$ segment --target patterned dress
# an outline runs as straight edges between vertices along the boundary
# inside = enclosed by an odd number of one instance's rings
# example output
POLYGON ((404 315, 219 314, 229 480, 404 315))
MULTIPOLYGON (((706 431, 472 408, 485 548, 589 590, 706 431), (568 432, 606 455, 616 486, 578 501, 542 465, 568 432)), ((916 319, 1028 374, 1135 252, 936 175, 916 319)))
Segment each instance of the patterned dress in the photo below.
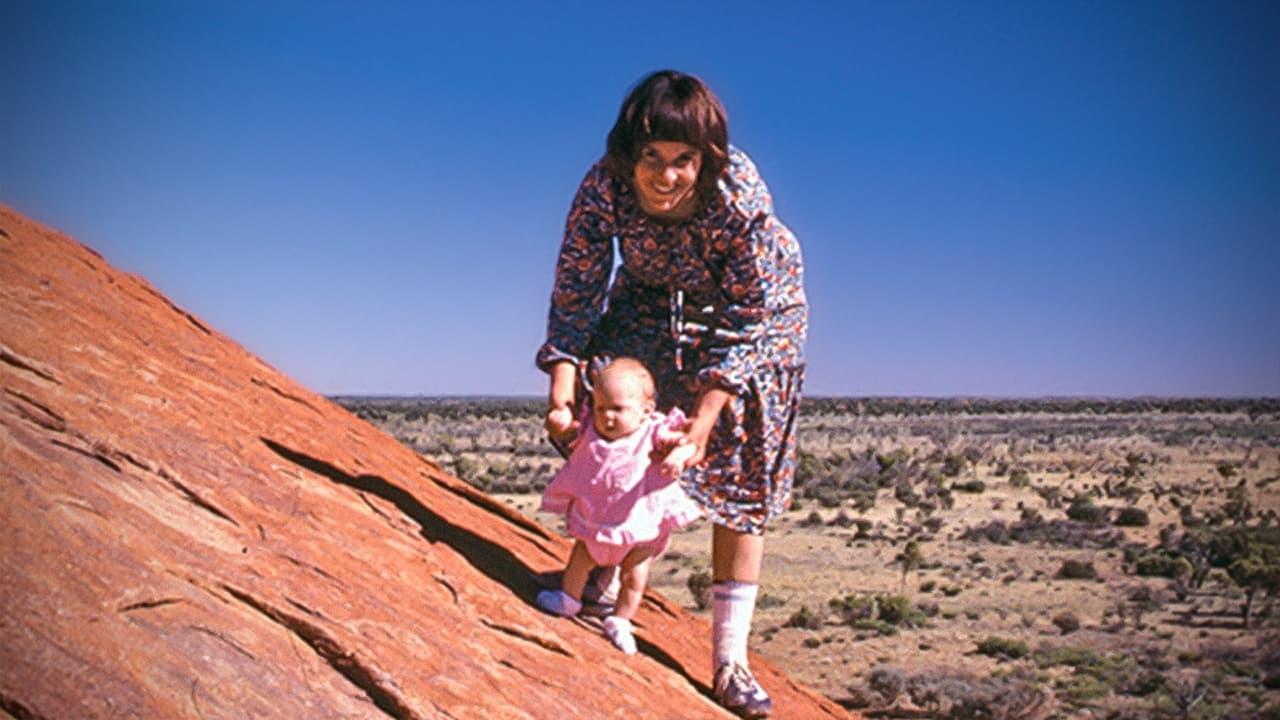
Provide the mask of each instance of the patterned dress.
POLYGON ((729 163, 718 182, 716 195, 686 221, 665 225, 642 212, 630 182, 611 177, 600 161, 589 170, 573 201, 557 263, 546 340, 535 359, 543 370, 564 359, 580 365, 628 355, 642 361, 656 379, 659 411, 675 406, 692 413, 701 390, 716 386, 732 393, 711 434, 705 462, 681 478, 687 492, 708 510, 713 521, 740 532, 761 534, 769 520, 788 506, 794 473, 797 414, 804 369, 803 346, 808 326, 800 244, 774 214, 771 198, 751 159, 730 146, 729 163), (614 239, 622 255, 614 273, 614 239))

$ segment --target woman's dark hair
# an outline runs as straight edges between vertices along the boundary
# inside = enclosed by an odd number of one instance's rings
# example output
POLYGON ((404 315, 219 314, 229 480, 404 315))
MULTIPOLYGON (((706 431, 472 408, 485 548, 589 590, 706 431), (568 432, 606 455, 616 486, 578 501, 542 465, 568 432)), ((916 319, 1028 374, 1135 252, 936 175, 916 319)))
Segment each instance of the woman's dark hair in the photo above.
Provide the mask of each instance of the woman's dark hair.
POLYGON ((726 115, 721 103, 706 85, 697 77, 672 70, 660 70, 647 76, 632 89, 622 104, 617 120, 608 135, 605 158, 606 169, 615 177, 630 182, 639 153, 647 143, 654 141, 669 141, 686 143, 702 152, 702 165, 698 181, 699 192, 705 200, 714 194, 716 181, 728 161, 728 135, 726 115))

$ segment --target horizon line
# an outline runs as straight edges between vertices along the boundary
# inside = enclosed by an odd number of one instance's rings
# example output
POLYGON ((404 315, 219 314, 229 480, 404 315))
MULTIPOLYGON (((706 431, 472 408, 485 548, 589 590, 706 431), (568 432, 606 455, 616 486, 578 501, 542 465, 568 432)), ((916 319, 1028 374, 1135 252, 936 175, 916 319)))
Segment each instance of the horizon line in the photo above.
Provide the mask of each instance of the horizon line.
MULTIPOLYGON (((1058 400, 1137 401, 1145 400, 1164 401, 1224 400, 1235 401, 1263 401, 1280 403, 1280 396, 1260 395, 1171 395, 1141 394, 1136 395, 1072 394, 1038 395, 965 394, 945 395, 877 394, 851 394, 847 395, 831 394, 809 394, 803 396, 803 400, 1027 400, 1054 401, 1058 400)), ((319 393, 328 399, 410 399, 489 400, 542 400, 546 394, 460 393, 319 393)))

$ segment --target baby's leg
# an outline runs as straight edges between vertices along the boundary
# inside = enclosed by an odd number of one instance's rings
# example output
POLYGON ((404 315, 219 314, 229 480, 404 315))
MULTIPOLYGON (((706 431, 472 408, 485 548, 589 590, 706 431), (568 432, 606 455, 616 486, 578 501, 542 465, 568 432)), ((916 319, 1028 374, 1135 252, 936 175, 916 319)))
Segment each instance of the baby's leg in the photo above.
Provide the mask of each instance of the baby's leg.
POLYGON ((621 586, 615 607, 614 616, 629 620, 633 618, 640 604, 647 582, 651 565, 659 550, 653 543, 645 543, 634 548, 625 556, 621 564, 621 586))
POLYGON ((617 648, 630 655, 636 653, 637 649, 631 622, 640 603, 647 581, 652 562, 665 546, 665 542, 651 542, 634 547, 624 558, 621 564, 621 586, 613 614, 604 620, 604 633, 617 648))
POLYGON ((576 539, 570 557, 563 574, 561 586, 562 591, 577 600, 581 600, 583 590, 590 574, 596 565, 585 545, 582 541, 576 539))
POLYGON ((611 612, 617 598, 620 584, 618 564, 612 565, 598 565, 591 572, 583 591, 583 602, 598 604, 602 607, 607 606, 611 612))
POLYGON ((560 590, 544 590, 539 592, 535 600, 538 607, 553 614, 564 616, 576 616, 582 609, 581 596, 586 581, 595 564, 586 547, 581 541, 575 541, 570 558, 564 571, 560 590))

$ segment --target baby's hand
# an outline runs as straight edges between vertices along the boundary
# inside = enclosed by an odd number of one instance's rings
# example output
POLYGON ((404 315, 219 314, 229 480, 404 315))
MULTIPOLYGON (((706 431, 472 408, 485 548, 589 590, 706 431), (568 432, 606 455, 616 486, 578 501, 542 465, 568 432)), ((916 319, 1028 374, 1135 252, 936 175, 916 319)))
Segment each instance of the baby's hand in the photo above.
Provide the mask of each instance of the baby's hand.
POLYGON ((570 430, 574 420, 573 414, 569 407, 565 406, 561 406, 548 410, 544 423, 545 428, 550 432, 557 435, 564 434, 570 430))
POLYGON ((662 461, 660 471, 663 476, 674 479, 680 476, 698 453, 698 448, 694 443, 686 442, 677 445, 666 454, 662 461))
POLYGON ((579 423, 574 418, 573 410, 566 406, 560 406, 548 409, 544 421, 544 426, 553 445, 563 454, 567 454, 575 441, 579 423))

